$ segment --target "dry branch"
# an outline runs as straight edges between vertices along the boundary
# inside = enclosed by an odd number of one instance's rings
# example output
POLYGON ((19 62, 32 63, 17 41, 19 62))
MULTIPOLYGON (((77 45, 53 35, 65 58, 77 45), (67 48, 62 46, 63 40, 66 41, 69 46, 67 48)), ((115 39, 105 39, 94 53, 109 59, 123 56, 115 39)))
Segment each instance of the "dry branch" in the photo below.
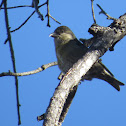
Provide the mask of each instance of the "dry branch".
POLYGON ((103 10, 99 4, 96 5, 102 10, 98 13, 101 14, 105 14, 107 17, 107 19, 116 20, 116 18, 114 18, 109 15, 103 10))
POLYGON ((12 71, 0 73, 0 77, 7 76, 25 76, 35 74, 44 70, 52 66, 58 65, 57 64, 57 62, 54 62, 50 63, 43 65, 35 70, 21 73, 16 73, 10 72, 12 71))
POLYGON ((104 55, 104 54, 108 49, 113 47, 113 45, 123 38, 126 34, 126 14, 124 14, 124 15, 115 21, 114 19, 113 23, 110 26, 106 27, 102 27, 97 25, 97 24, 91 26, 91 27, 89 30, 89 31, 94 37, 93 43, 90 47, 88 51, 83 57, 82 59, 78 60, 78 62, 73 65, 73 66, 65 75, 56 89, 53 96, 50 101, 49 105, 46 111, 45 118, 43 124, 43 126, 59 126, 61 125, 60 121, 62 112, 67 99, 69 94, 73 88, 73 87, 77 86, 81 79, 81 77, 85 75, 86 73, 99 58, 100 57, 104 55))
MULTIPOLYGON (((40 13, 39 8, 45 5, 47 5, 47 13, 45 17, 48 17, 47 26, 51 27, 50 26, 50 18, 52 18, 56 23, 61 24, 60 22, 55 19, 55 18, 51 16, 49 9, 49 0, 48 0, 44 3, 39 6, 38 7, 38 2, 40 1, 36 0, 33 0, 32 5, 27 5, 17 6, 11 7, 7 7, 7 9, 12 9, 24 7, 34 7, 35 9, 35 11, 33 11, 27 19, 17 28, 13 30, 10 31, 13 32, 14 32, 18 30, 27 23, 28 20, 32 17, 35 12, 39 15, 40 19, 43 20, 44 20, 43 15, 40 13)), ((6 9, 1 7, 3 6, 2 5, 4 0, 3 0, 0 6, 0 9, 6 9)))
POLYGON ((2 0, 1 4, 0 5, 0 11, 2 9, 2 5, 3 5, 5 0, 2 0))
MULTIPOLYGON (((18 30, 27 23, 28 20, 32 17, 35 12, 34 10, 27 19, 17 28, 11 31, 12 32, 14 32, 18 30)), ((47 2, 44 3, 41 5, 37 7, 39 8, 45 5, 46 3, 47 2)), ((21 6, 24 7, 28 7, 26 6, 21 6)), ((32 7, 31 5, 30 7, 32 7)), ((16 8, 16 7, 15 6, 15 8, 16 8)))
POLYGON ((94 12, 93 1, 95 0, 91 0, 91 2, 92 14, 95 25, 96 23, 96 21, 94 12))
POLYGON ((32 2, 34 6, 36 12, 39 16, 39 18, 43 21, 44 20, 43 16, 40 12, 38 8, 39 0, 33 0, 33 2, 32 2))
MULTIPOLYGON (((10 29, 9 22, 7 8, 7 0, 4 0, 4 6, 5 10, 4 8, 5 16, 5 20, 7 32, 8 38, 7 36, 9 44, 9 45, 11 56, 13 68, 13 70, 16 74, 16 68, 15 59, 13 45, 12 43, 10 29)), ((15 81, 16 91, 17 107, 18 117, 18 124, 20 125, 21 124, 20 115, 20 107, 19 109, 20 106, 19 99, 18 84, 18 79, 19 78, 15 77, 15 81)))

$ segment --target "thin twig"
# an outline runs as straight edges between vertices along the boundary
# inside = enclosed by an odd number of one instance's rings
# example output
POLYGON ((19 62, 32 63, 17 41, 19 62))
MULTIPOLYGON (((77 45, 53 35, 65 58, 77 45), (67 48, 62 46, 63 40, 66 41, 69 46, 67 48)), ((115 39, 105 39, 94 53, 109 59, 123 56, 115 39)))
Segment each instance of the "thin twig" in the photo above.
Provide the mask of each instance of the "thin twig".
POLYGON ((37 121, 39 121, 44 120, 45 116, 45 113, 40 116, 37 116, 37 121))
POLYGON ((39 16, 39 18, 43 21, 44 20, 43 16, 40 12, 38 8, 38 5, 39 1, 37 0, 33 0, 33 4, 36 12, 39 16))
MULTIPOLYGON (((19 27, 11 31, 11 32, 15 32, 15 31, 20 29, 26 22, 27 24, 27 22, 32 16, 35 12, 34 10, 31 15, 22 23, 19 27)), ((46 3, 47 2, 44 3, 37 8, 39 8, 45 5, 46 3)))
POLYGON ((5 45, 7 43, 9 39, 7 38, 4 43, 5 45))
POLYGON ((47 0, 47 15, 46 16, 48 17, 47 26, 50 27, 51 27, 50 24, 50 20, 49 16, 50 18, 49 14, 50 16, 49 5, 49 0, 47 0))
POLYGON ((21 73, 14 73, 10 71, 8 72, 4 72, 0 74, 0 77, 7 76, 25 76, 35 74, 40 72, 52 66, 58 65, 57 64, 57 62, 53 62, 51 63, 50 63, 43 65, 35 70, 21 73))
POLYGON ((62 71, 58 77, 59 81, 60 80, 63 78, 64 74, 62 71))
POLYGON ((112 17, 105 12, 99 4, 96 5, 102 10, 98 13, 101 14, 101 13, 107 16, 107 19, 116 20, 118 20, 116 18, 112 17))
POLYGON ((53 17, 49 14, 49 15, 53 20, 59 24, 62 24, 58 21, 53 17))
POLYGON ((9 32, 14 32, 18 30, 25 24, 26 24, 26 23, 31 17, 35 12, 36 11, 32 12, 32 13, 21 25, 17 28, 9 32))
MULTIPOLYGON (((49 21, 49 17, 50 17, 56 22, 60 24, 62 24, 55 19, 55 18, 50 15, 49 10, 49 5, 48 0, 46 2, 39 6, 37 7, 39 8, 45 5, 46 3, 47 5, 47 15, 46 16, 48 17, 48 21, 47 26, 51 27, 50 26, 49 21)), ((20 29, 23 25, 27 23, 27 22, 33 15, 36 11, 33 11, 31 15, 17 28, 13 30, 9 31, 12 32, 14 32, 20 29)), ((31 5, 24 5, 20 6, 9 7, 6 9, 11 9, 23 7, 34 7, 31 5)), ((5 8, 0 8, 3 9, 5 8)))
MULTIPOLYGON (((21 5, 19 6, 7 7, 7 9, 12 9, 25 7, 30 7, 30 8, 34 6, 32 5, 21 5)), ((43 4, 37 7, 40 8, 42 5, 43 7, 43 4)), ((46 3, 45 1, 44 6, 46 3)), ((5 8, 0 8, 3 9, 5 8)), ((4 1, 5 0, 3 0, 3 1, 4 1)))
MULTIPOLYGON (((25 7, 32 7, 32 5, 23 5, 19 6, 7 7, 7 9, 12 9, 25 7)), ((4 9, 6 8, 2 8, 0 9, 4 9)))
POLYGON ((50 17, 56 22, 59 24, 62 24, 60 22, 55 19, 55 18, 50 15, 49 4, 49 0, 47 0, 47 13, 45 17, 49 18, 48 19, 47 24, 48 27, 51 27, 50 22, 50 17))
MULTIPOLYGON (((32 7, 34 7, 34 0, 32 0, 32 7)), ((36 0, 38 6, 39 3, 39 0, 36 0)))
POLYGON ((96 23, 96 21, 94 12, 93 1, 95 0, 91 0, 91 5, 93 18, 95 25, 96 23))
MULTIPOLYGON (((4 2, 4 6, 5 10, 4 8, 5 15, 5 19, 7 32, 9 44, 11 56, 12 59, 13 69, 16 74, 16 70, 15 59, 14 52, 12 43, 10 30, 8 17, 7 6, 7 0, 5 0, 4 2)), ((21 124, 20 115, 20 110, 19 106, 20 108, 19 99, 18 84, 18 79, 19 78, 15 77, 15 81, 16 91, 17 107, 18 117, 18 124, 20 125, 21 124)))
POLYGON ((0 5, 0 11, 2 9, 2 5, 3 5, 5 0, 2 0, 1 4, 0 5))

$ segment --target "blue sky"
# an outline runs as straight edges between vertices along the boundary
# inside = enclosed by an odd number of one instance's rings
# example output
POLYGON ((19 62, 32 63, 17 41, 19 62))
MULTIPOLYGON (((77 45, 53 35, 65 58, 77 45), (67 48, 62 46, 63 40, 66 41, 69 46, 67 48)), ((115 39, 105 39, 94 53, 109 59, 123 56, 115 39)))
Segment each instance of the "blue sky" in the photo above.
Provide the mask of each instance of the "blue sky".
MULTIPOLYGON (((120 126, 126 126, 126 86, 121 87, 121 91, 119 92, 117 91, 106 82, 96 79, 91 80, 93 81, 86 81, 82 83, 79 87, 75 97, 69 111, 63 124, 63 126, 120 126)), ((49 38, 49 34, 53 32, 60 25, 50 19, 51 28, 46 27, 47 21, 47 17, 43 22, 39 19, 37 14, 34 14, 28 22, 19 30, 13 33, 12 34, 12 38, 16 61, 17 72, 24 72, 33 70, 41 66, 41 65, 56 61, 54 45, 53 39, 49 38)), ((44 113, 55 90, 59 82, 57 78, 60 72, 57 66, 54 66, 34 75, 27 76, 23 77, 19 77, 19 98, 21 106, 20 111, 21 116, 22 126, 41 126, 43 121, 39 122, 36 119, 37 116, 44 113)), ((50 1, 50 11, 51 15, 64 25, 68 26, 75 34, 79 38, 88 38, 93 37, 88 33, 88 29, 93 23, 91 11, 91 5, 90 0, 81 0, 77 1, 69 0, 56 0, 50 1)), ((2 77, 0 80, 0 126, 17 126, 17 116, 16 101, 15 88, 14 77, 2 77)), ((114 74, 117 79, 126 84, 125 67, 126 61, 125 57, 126 49, 126 38, 124 37, 115 47, 115 51, 111 52, 108 51, 102 58, 103 63, 107 66, 110 71, 114 74)), ((106 19, 105 15, 99 15, 100 10, 96 5, 96 3, 100 4, 107 13, 113 17, 117 18, 126 12, 126 1, 124 0, 117 1, 113 0, 108 0, 104 1, 99 0, 95 0, 94 5, 95 13, 97 24, 104 26, 108 26, 112 21, 106 19)), ((5 46, 4 42, 7 38, 5 25, 4 20, 4 12, 2 9, 0 12, 0 52, 1 62, 0 73, 9 71, 7 70, 12 70, 12 65, 8 42, 5 46)), ((11 30, 16 28, 33 12, 34 8, 20 8, 8 10, 8 12, 11 30)), ((8 6, 25 5, 31 5, 31 1, 21 0, 8 0, 8 6)), ((39 10, 44 14, 42 15, 46 15, 46 5, 39 10)), ((39 4, 42 4, 41 0, 39 4)))

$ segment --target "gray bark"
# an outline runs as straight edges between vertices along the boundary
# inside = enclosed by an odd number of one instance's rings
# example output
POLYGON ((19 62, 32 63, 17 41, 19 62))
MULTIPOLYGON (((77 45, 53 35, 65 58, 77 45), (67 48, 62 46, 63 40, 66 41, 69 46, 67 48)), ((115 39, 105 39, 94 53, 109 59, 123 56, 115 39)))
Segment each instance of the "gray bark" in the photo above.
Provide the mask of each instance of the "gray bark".
MULTIPOLYGON (((60 118, 64 119, 66 114, 61 114, 64 110, 64 105, 68 102, 66 102, 69 95, 69 93, 71 93, 74 88, 74 87, 78 86, 82 76, 84 76, 86 73, 99 58, 100 57, 104 55, 104 54, 108 49, 113 50, 114 47, 116 43, 122 39, 126 34, 126 14, 122 15, 124 16, 119 17, 119 19, 114 20, 112 24, 109 24, 111 25, 107 27, 103 27, 96 25, 98 24, 94 24, 89 28, 89 32, 94 36, 92 42, 92 43, 88 51, 83 57, 82 59, 78 60, 78 62, 74 64, 72 68, 70 68, 61 81, 55 91, 52 98, 51 97, 49 105, 46 111, 45 118, 43 124, 43 126, 57 126, 61 125, 63 120, 60 123, 60 118)), ((69 101, 68 109, 71 103, 69 101)), ((71 97, 71 102, 73 98, 74 97, 71 97)), ((73 92, 73 96, 75 95, 73 92)))

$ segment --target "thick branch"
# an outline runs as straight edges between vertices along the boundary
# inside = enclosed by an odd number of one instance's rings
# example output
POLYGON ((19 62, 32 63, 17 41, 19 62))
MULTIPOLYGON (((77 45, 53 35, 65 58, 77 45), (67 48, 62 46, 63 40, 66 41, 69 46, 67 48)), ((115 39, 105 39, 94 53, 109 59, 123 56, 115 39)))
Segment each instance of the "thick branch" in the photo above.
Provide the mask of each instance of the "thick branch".
POLYGON ((100 56, 101 55, 97 55, 98 53, 99 54, 97 50, 95 51, 96 50, 89 52, 82 58, 84 59, 81 59, 76 63, 74 65, 67 73, 61 81, 59 85, 56 89, 54 94, 50 101, 49 107, 48 108, 46 112, 45 118, 43 126, 50 126, 50 125, 52 126, 59 125, 59 119, 61 118, 61 114, 63 110, 64 105, 66 102, 66 100, 73 87, 77 86, 83 75, 86 74, 86 73, 90 68, 96 61, 100 56), (96 55, 95 57, 94 54, 96 54, 96 55))
POLYGON ((65 118, 66 114, 67 114, 73 99, 77 91, 78 86, 77 86, 73 87, 73 88, 70 92, 67 98, 63 108, 62 112, 60 116, 59 123, 58 125, 61 125, 65 118))
MULTIPOLYGON (((61 125, 64 120, 65 117, 68 111, 74 97, 76 93, 78 86, 77 86, 73 88, 70 92, 68 96, 64 105, 63 110, 60 117, 59 121, 59 125, 61 125)), ((45 119, 45 115, 47 115, 45 113, 39 116, 37 116, 37 120, 40 121, 45 119)))
POLYGON ((44 121, 43 126, 53 126, 57 125, 59 126, 62 124, 58 122, 61 117, 61 114, 63 110, 67 98, 73 87, 77 86, 82 76, 84 76, 86 73, 99 58, 99 57, 103 56, 106 51, 116 42, 118 41, 125 36, 126 32, 126 15, 122 15, 117 21, 112 23, 109 27, 101 27, 97 25, 92 25, 89 31, 95 38, 93 43, 90 47, 88 51, 83 57, 82 59, 78 60, 78 62, 73 65, 73 66, 65 75, 56 89, 53 96, 50 101, 49 107, 48 107, 46 112, 44 121), (120 22, 120 24, 118 23, 116 22, 120 22))

